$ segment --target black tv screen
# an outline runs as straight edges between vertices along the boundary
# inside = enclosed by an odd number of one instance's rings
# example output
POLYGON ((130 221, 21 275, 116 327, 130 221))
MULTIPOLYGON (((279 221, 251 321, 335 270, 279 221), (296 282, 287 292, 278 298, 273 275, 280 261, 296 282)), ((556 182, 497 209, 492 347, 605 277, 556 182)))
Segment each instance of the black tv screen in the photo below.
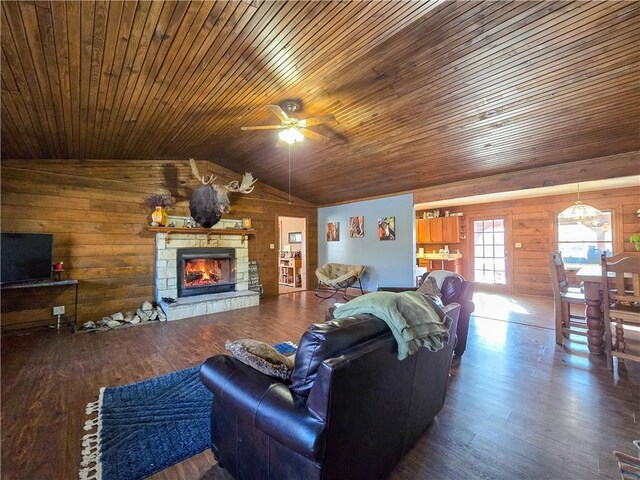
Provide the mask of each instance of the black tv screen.
POLYGON ((0 238, 0 250, 1 261, 0 283, 12 283, 51 278, 53 238, 53 234, 7 233, 1 233, 0 238))

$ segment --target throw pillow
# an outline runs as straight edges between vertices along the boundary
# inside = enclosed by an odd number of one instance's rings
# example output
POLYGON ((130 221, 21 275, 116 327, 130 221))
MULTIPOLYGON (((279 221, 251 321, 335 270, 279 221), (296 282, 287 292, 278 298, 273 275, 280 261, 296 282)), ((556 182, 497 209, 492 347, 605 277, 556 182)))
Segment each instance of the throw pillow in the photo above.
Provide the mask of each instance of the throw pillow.
POLYGON ((269 376, 275 377, 287 381, 290 379, 293 368, 293 360, 281 354, 271 346, 266 343, 249 339, 243 339, 232 342, 228 340, 225 344, 225 348, 233 354, 233 356, 243 363, 269 376))
POLYGON ((418 287, 417 291, 425 295, 439 299, 442 299, 442 294, 436 283, 436 281, 432 278, 426 278, 424 282, 418 287))

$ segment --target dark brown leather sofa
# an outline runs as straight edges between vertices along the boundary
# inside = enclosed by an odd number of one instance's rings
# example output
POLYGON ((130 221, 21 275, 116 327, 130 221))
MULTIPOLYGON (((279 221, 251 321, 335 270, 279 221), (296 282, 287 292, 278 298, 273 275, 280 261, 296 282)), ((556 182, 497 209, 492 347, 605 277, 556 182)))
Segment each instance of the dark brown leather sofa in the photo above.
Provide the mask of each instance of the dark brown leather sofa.
MULTIPOLYGON (((466 349, 470 317, 475 308, 473 301, 474 282, 468 281, 458 274, 446 272, 449 275, 442 279, 441 284, 438 285, 442 294, 442 300, 444 305, 455 303, 459 304, 461 308, 456 331, 457 341, 454 352, 457 357, 461 357, 466 349)), ((383 287, 379 286, 377 291, 390 291, 394 292, 411 291, 416 290, 416 287, 383 287)), ((432 274, 445 273, 444 271, 435 271, 422 275, 421 283, 432 274)))
MULTIPOLYGON (((444 349, 434 353, 424 348, 402 361, 397 360, 397 344, 385 323, 372 315, 359 315, 310 326, 300 340, 290 385, 265 375, 226 355, 217 355, 208 359, 200 369, 201 381, 213 392, 212 411, 212 450, 221 467, 225 469, 237 480, 348 480, 384 478, 412 446, 443 407, 455 340, 452 334, 444 349)), ((452 303, 444 309, 453 320, 451 331, 455 333, 460 307, 452 303)))

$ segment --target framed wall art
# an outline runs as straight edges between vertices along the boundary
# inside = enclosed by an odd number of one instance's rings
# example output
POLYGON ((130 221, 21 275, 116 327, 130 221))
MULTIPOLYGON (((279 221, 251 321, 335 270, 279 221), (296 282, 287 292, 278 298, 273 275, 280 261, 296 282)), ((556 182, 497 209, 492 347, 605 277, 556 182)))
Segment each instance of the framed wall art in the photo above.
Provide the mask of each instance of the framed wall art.
POLYGON ((326 237, 327 241, 340 241, 339 222, 330 222, 326 224, 326 237))
POLYGON ((302 233, 300 232, 292 232, 288 233, 288 243, 291 244, 298 244, 302 243, 302 233))
POLYGON ((349 232, 351 238, 364 238, 364 216, 357 216, 355 217, 350 217, 350 221, 349 232))
POLYGON ((396 240, 395 229, 395 216, 391 216, 389 217, 383 217, 378 219, 378 236, 379 240, 396 240))

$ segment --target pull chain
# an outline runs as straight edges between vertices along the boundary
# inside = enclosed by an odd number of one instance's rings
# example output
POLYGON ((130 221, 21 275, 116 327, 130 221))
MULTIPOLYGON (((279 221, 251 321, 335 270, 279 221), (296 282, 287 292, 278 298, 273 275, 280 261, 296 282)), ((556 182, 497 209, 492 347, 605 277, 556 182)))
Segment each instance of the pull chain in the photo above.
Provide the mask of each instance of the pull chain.
POLYGON ((292 144, 288 143, 288 200, 289 206, 291 203, 291 145, 292 144))

